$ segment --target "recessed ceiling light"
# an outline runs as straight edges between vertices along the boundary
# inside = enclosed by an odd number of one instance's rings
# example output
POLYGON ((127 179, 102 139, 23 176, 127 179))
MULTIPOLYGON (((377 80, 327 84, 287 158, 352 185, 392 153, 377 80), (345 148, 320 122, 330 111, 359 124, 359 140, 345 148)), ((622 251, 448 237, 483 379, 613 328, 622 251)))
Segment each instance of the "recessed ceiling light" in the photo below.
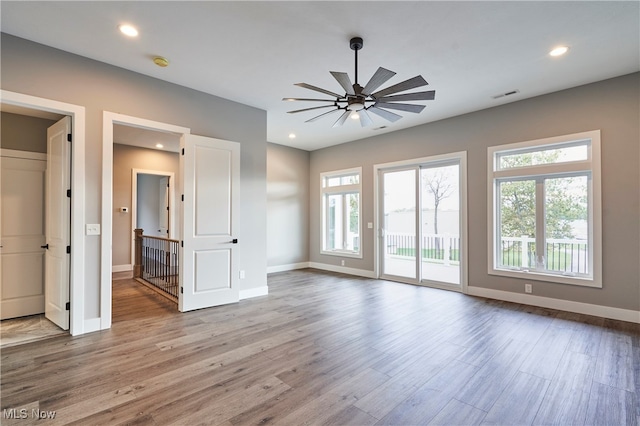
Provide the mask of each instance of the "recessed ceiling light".
POLYGON ((134 26, 127 24, 123 24, 118 27, 121 32, 125 35, 129 36, 130 37, 135 37, 138 35, 138 31, 134 26))
POLYGON ((156 146, 156 148, 162 148, 164 147, 163 144, 158 143, 154 146, 156 146))
POLYGON ((564 55, 569 49, 569 47, 565 46, 558 46, 549 52, 549 55, 555 57, 564 55))
POLYGON ((288 135, 289 139, 294 139, 296 138, 296 134, 292 133, 291 133, 288 135))

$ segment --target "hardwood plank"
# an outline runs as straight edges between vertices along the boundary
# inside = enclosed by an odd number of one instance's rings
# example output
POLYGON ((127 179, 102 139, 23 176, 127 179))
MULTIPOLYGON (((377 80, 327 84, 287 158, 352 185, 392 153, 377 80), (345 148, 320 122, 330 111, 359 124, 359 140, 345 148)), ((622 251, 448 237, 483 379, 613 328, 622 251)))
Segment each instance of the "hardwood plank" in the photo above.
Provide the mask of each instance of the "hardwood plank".
POLYGON ((553 377, 572 335, 573 330, 565 328, 550 326, 544 334, 536 343, 529 355, 520 367, 520 371, 534 375, 549 380, 553 377))
POLYGON ((511 340, 482 367, 477 372, 467 383, 463 389, 461 389, 457 399, 462 402, 469 404, 484 411, 489 411, 511 381, 516 375, 520 366, 525 358, 529 355, 533 344, 522 341, 511 340))
POLYGON ((469 405, 461 402, 455 399, 451 399, 447 405, 427 424, 431 426, 441 425, 443 426, 458 425, 480 425, 486 416, 487 413, 469 405))
POLYGON ((618 332, 605 331, 602 337, 603 343, 600 347, 597 359, 594 377, 594 381, 610 386, 629 391, 635 392, 632 352, 632 342, 630 337, 618 332))
MULTIPOLYGON (((133 424, 153 425, 213 423, 230 425, 306 423, 321 424, 476 424, 480 422, 538 424, 636 424, 640 414, 640 325, 474 297, 435 289, 312 270, 302 270, 269 275, 269 295, 211 309, 180 314, 170 302, 127 279, 114 282, 114 321, 112 329, 76 337, 67 335, 7 348, 0 353, 0 403, 2 411, 26 407, 57 411, 59 417, 50 424, 104 425, 133 424)), ((15 419, 2 418, 2 425, 15 419)))
POLYGON ((547 389, 549 385, 549 381, 523 372, 518 372, 493 405, 482 422, 483 425, 502 425, 507 424, 520 425, 531 424, 535 417, 547 389))
POLYGON ((631 392, 602 384, 594 381, 592 386, 590 399, 584 425, 638 425, 638 420, 635 414, 635 407, 638 403, 635 399, 635 395, 631 392))
POLYGON ((595 358, 581 353, 566 351, 559 363, 558 367, 535 418, 533 424, 538 425, 565 425, 584 424, 589 401, 591 384, 595 369, 595 358))

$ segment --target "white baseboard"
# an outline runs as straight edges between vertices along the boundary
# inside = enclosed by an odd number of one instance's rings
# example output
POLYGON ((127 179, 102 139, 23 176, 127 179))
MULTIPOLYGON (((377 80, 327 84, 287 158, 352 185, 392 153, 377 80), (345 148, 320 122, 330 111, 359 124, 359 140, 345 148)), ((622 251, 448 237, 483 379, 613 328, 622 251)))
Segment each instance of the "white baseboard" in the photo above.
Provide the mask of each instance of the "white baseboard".
POLYGON ((329 271, 370 278, 377 278, 374 272, 365 270, 334 265, 320 263, 314 262, 309 262, 309 267, 312 268, 329 271))
POLYGON ((467 295, 483 297, 511 302, 553 309, 583 314, 618 320, 636 323, 640 323, 640 311, 636 311, 624 309, 564 300, 544 297, 527 294, 523 294, 503 291, 472 286, 467 286, 467 295))
POLYGON ((267 268, 267 274, 272 273, 288 271, 307 268, 309 267, 309 262, 299 262, 301 263, 287 264, 283 265, 271 266, 267 268))
POLYGON ((240 290, 239 293, 239 299, 241 300, 256 297, 268 295, 268 286, 261 286, 263 287, 259 287, 245 290, 240 290))
POLYGON ((133 269, 133 265, 129 264, 124 264, 126 265, 113 265, 112 268, 112 272, 121 272, 132 271, 133 269))

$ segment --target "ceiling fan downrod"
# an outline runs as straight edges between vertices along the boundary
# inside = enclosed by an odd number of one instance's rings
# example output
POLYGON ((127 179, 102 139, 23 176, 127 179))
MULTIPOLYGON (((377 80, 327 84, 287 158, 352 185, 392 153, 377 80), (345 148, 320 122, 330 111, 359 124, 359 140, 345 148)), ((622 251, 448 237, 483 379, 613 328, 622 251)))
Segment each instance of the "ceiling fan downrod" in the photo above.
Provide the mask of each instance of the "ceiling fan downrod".
POLYGON ((358 50, 361 50, 363 46, 363 39, 360 37, 355 37, 350 40, 350 47, 353 51, 354 49, 355 59, 355 83, 357 86, 358 82, 358 50))

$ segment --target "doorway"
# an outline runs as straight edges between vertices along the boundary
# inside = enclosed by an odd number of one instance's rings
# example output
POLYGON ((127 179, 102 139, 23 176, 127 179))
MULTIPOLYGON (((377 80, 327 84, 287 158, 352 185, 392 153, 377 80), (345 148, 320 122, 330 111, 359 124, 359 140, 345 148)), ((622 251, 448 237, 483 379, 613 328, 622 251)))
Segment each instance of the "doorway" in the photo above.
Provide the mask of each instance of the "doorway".
POLYGON ((239 230, 240 143, 189 134, 190 129, 104 111, 103 116, 103 152, 102 223, 103 231, 101 265, 101 329, 111 328, 112 318, 112 273, 114 206, 114 135, 115 125, 119 125, 180 135, 180 171, 178 175, 180 195, 180 207, 177 211, 180 216, 179 285, 178 310, 186 311, 237 302, 239 298, 239 248, 237 234, 239 230))
MULTIPOLYGON (((85 267, 84 257, 85 253, 84 226, 84 218, 85 198, 84 191, 76 191, 71 198, 71 219, 70 224, 71 238, 70 271, 69 283, 70 301, 70 318, 69 331, 73 336, 97 330, 93 321, 85 319, 85 299, 84 295, 85 267)), ((80 106, 0 89, 0 96, 2 100, 2 108, 15 108, 19 110, 37 111, 57 114, 71 117, 71 132, 74 138, 71 148, 71 188, 83 188, 85 181, 85 108, 80 106)))
POLYGON ((466 285, 466 166, 464 153, 460 153, 377 166, 378 208, 379 237, 377 246, 379 275, 385 279, 463 291, 466 285))

